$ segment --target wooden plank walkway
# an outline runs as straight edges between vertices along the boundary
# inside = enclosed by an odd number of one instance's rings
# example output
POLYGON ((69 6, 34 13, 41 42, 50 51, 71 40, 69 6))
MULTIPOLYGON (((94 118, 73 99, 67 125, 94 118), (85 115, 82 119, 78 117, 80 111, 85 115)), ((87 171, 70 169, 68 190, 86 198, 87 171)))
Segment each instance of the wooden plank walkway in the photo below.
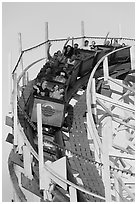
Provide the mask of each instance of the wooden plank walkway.
MULTIPOLYGON (((73 162, 74 160, 76 166, 85 188, 99 195, 104 196, 105 196, 104 187, 103 183, 96 168, 95 164, 87 162, 83 157, 86 157, 92 160, 92 154, 88 143, 87 134, 84 123, 84 115, 86 111, 86 99, 85 92, 80 98, 80 99, 76 104, 74 107, 74 112, 73 123, 72 127, 70 131, 70 141, 71 147, 73 152, 78 154, 81 155, 81 159, 80 157, 73 156, 73 162)), ((92 202, 100 202, 104 200, 90 196, 87 195, 87 199, 92 202)))

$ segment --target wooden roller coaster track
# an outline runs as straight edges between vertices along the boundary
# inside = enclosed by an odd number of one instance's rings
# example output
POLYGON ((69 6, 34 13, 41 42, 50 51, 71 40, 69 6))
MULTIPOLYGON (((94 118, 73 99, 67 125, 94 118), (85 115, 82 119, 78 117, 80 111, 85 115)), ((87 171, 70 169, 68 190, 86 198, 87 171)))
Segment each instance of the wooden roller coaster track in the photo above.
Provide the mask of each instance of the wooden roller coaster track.
POLYGON ((134 132, 135 128, 134 121, 134 114, 135 110, 134 105, 134 81, 127 81, 131 75, 134 79, 134 74, 127 73, 126 80, 119 80, 109 76, 108 57, 113 54, 128 47, 115 50, 107 54, 100 59, 95 66, 91 74, 87 74, 82 78, 78 80, 74 87, 71 88, 68 93, 68 100, 73 98, 78 100, 74 106, 70 106, 69 115, 67 122, 71 124, 68 132, 69 137, 64 134, 64 128, 57 130, 53 133, 54 137, 54 141, 46 140, 46 144, 54 146, 55 151, 48 150, 44 151, 43 142, 43 136, 49 137, 47 133, 42 132, 41 115, 41 106, 37 107, 37 113, 39 118, 37 127, 30 119, 25 110, 27 101, 30 99, 32 87, 35 81, 29 81, 21 93, 21 97, 19 94, 19 82, 26 72, 35 64, 44 59, 44 57, 32 63, 26 67, 18 78, 16 70, 23 53, 23 51, 13 72, 14 81, 13 98, 13 109, 14 117, 10 120, 9 124, 13 129, 13 134, 8 136, 12 137, 13 148, 10 154, 8 163, 10 175, 12 180, 16 196, 16 201, 26 202, 27 201, 76 202, 84 201, 89 202, 118 201, 134 201, 135 197, 134 192, 134 179, 131 183, 131 177, 135 177, 134 168, 134 132), (103 75, 100 80, 101 83, 96 84, 94 76, 101 63, 103 63, 103 75), (123 131, 126 139, 126 143, 124 147, 116 143, 119 138, 119 131, 123 131), (36 148, 35 141, 32 141, 33 130, 38 133, 38 149, 36 148), (80 88, 83 92, 82 96, 77 94, 80 88), (57 165, 62 165, 62 170, 58 169, 57 165), (101 92, 98 91, 101 85, 101 92), (119 89, 115 88, 116 84, 119 89), (85 85, 87 88, 85 92, 85 85), (29 191, 30 195, 28 196, 29 191))

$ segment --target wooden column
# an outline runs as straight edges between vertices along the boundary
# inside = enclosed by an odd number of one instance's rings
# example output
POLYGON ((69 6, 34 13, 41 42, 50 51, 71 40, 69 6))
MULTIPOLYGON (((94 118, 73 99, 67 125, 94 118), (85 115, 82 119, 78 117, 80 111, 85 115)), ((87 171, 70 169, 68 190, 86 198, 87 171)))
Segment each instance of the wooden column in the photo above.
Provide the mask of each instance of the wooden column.
MULTIPOLYGON (((93 78, 91 88, 91 108, 93 119, 96 126, 97 123, 97 110, 96 97, 95 82, 95 78, 93 78)), ((99 162, 100 162, 99 157, 100 152, 99 148, 100 150, 99 145, 97 141, 97 138, 94 136, 93 138, 95 150, 95 160, 99 162)), ((93 132, 92 136, 94 134, 93 132)))
POLYGON ((111 117, 110 116, 106 117, 103 121, 102 126, 103 127, 102 130, 102 141, 103 155, 102 153, 103 167, 102 172, 103 180, 105 188, 105 194, 106 202, 110 202, 111 200, 111 189, 110 176, 110 172, 109 165, 110 167, 109 154, 109 149, 112 138, 112 126, 111 117))
MULTIPOLYGON (((102 153, 103 167, 102 172, 103 180, 105 188, 105 194, 106 202, 110 202, 111 200, 111 190, 110 173, 110 167, 109 153, 110 149, 112 146, 112 138, 113 134, 112 129, 112 120, 111 116, 106 116, 102 122, 102 141, 103 155, 102 153)), ((105 58, 103 66, 104 70, 104 80, 106 80, 107 82, 108 76, 108 67, 107 58, 105 58)), ((111 111, 111 106, 109 102, 105 102, 105 104, 110 111, 111 111)))
POLYGON ((82 40, 82 46, 84 46, 84 35, 85 37, 84 28, 84 21, 81 21, 81 36, 83 37, 82 40))
POLYGON ((43 167, 44 169, 44 164, 43 149, 43 141, 42 126, 42 117, 41 104, 37 104, 37 120, 38 136, 38 146, 39 162, 39 181, 40 189, 44 189, 44 184, 43 180, 44 182, 43 176, 44 178, 44 172, 43 167))
MULTIPOLYGON (((19 56, 21 54, 22 50, 22 42, 21 33, 18 33, 18 37, 19 51, 19 56)), ((26 75, 24 72, 24 76, 22 78, 22 84, 23 86, 26 85, 26 75)), ((23 70, 23 60, 22 56, 20 61, 21 73, 23 70)))
MULTIPOLYGON (((122 36, 121 24, 119 24, 119 38, 123 37, 122 36)), ((120 43, 120 39, 119 42, 117 43, 120 43)))
POLYGON ((109 72, 108 69, 108 58, 106 56, 105 59, 103 61, 103 69, 104 77, 104 81, 108 81, 109 72))
POLYGON ((9 105, 10 103, 9 112, 10 113, 14 112, 13 111, 13 102, 12 98, 13 100, 12 91, 12 54, 10 51, 9 55, 8 64, 8 71, 9 85, 9 94, 8 92, 9 100, 9 105))
POLYGON ((77 191, 74 187, 70 186, 69 189, 70 198, 70 202, 77 202, 77 191))
POLYGON ((18 145, 17 130, 17 75, 15 72, 13 78, 14 76, 14 87, 13 100, 14 100, 13 102, 14 106, 13 104, 14 110, 14 145, 18 145))
MULTIPOLYGON (((48 22, 45 22, 45 42, 48 41, 49 36, 48 35, 48 22)), ((46 43, 45 46, 45 56, 47 60, 48 58, 48 54, 47 53, 48 47, 48 43, 46 43)))
POLYGON ((31 163, 32 159, 31 158, 31 154, 28 147, 27 146, 23 146, 23 158, 24 168, 24 172, 25 176, 29 178, 30 179, 32 179, 33 178, 32 173, 31 163))

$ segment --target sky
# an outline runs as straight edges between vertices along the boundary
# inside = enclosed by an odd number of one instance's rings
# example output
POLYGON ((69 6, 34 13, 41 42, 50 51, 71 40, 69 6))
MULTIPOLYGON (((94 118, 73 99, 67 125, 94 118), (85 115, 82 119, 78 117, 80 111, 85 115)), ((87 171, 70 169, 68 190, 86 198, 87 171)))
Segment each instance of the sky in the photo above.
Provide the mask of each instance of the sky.
MULTIPOLYGON (((12 191, 12 187, 9 176, 7 166, 8 155, 12 146, 5 142, 8 133, 11 132, 11 129, 4 125, 5 121, 5 117, 8 112, 10 96, 9 95, 10 86, 9 77, 9 53, 11 53, 12 59, 11 68, 13 69, 17 61, 19 54, 18 33, 20 32, 22 36, 22 45, 23 49, 25 49, 45 41, 45 30, 44 23, 48 21, 49 29, 49 39, 54 39, 81 36, 81 21, 84 20, 85 30, 85 36, 104 36, 104 38, 109 30, 110 34, 109 37, 119 37, 119 23, 121 26, 121 36, 129 38, 135 38, 135 2, 66 2, 6 2, 1 2, 2 10, 2 177, 3 175, 2 189, 3 201, 11 201, 12 191)), ((57 44, 52 47, 57 46, 57 44)))

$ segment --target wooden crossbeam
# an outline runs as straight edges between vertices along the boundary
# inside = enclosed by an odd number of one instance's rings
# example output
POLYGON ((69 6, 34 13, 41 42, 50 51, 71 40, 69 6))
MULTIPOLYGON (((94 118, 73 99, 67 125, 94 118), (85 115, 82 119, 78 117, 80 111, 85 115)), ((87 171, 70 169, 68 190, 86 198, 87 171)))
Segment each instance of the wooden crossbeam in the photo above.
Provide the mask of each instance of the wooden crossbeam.
POLYGON ((108 79, 114 83, 120 85, 118 86, 123 86, 121 87, 125 88, 130 91, 134 93, 135 93, 135 89, 132 88, 125 85, 121 83, 116 80, 115 80, 112 78, 108 76, 108 79))
POLYGON ((103 100, 112 104, 115 105, 115 106, 120 108, 131 112, 135 112, 135 107, 132 105, 127 104, 120 102, 108 97, 104 96, 100 94, 96 93, 97 98, 103 100))
POLYGON ((133 155, 132 155, 121 153, 117 151, 112 150, 110 151, 109 152, 109 156, 112 157, 125 158, 123 159, 135 160, 135 156, 133 155))

